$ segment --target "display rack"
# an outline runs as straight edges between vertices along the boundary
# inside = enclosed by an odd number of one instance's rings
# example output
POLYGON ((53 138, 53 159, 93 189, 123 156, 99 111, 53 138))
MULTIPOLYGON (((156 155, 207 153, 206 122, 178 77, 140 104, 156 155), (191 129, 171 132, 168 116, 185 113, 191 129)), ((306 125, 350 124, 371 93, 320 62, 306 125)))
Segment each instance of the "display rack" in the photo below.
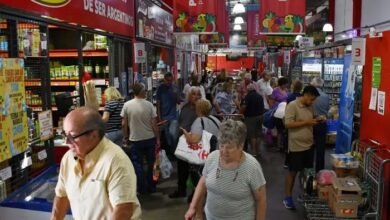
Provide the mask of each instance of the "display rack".
POLYGON ((331 105, 337 105, 340 101, 340 91, 342 83, 343 75, 344 61, 343 59, 339 59, 325 58, 324 61, 324 70, 323 74, 324 86, 323 91, 329 95, 330 100, 329 100, 331 105))

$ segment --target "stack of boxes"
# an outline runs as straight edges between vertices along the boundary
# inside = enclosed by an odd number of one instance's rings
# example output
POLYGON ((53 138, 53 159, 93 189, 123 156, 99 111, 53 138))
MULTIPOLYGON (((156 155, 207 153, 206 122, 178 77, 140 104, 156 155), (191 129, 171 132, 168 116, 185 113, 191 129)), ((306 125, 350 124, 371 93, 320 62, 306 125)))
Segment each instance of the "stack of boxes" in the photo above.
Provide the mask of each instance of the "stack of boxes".
POLYGON ((333 183, 331 187, 328 187, 329 191, 329 196, 328 200, 330 209, 334 212, 336 218, 357 218, 358 207, 362 199, 361 190, 355 178, 336 178, 333 183))

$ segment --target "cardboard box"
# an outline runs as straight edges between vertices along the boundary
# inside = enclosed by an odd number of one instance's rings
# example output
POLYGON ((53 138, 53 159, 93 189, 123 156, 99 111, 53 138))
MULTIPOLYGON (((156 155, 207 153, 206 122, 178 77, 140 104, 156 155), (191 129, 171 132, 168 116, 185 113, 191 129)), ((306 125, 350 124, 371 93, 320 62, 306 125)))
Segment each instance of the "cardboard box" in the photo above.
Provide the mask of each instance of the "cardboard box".
POLYGON ((318 195, 319 199, 328 201, 329 198, 330 188, 333 186, 329 185, 318 185, 318 195))
POLYGON ((361 190, 355 178, 336 178, 331 188, 329 196, 329 205, 331 210, 335 213, 335 217, 340 218, 357 218, 358 207, 361 201, 361 190))
POLYGON ((345 168, 333 167, 333 169, 335 172, 338 178, 351 177, 358 177, 359 175, 359 168, 345 168))

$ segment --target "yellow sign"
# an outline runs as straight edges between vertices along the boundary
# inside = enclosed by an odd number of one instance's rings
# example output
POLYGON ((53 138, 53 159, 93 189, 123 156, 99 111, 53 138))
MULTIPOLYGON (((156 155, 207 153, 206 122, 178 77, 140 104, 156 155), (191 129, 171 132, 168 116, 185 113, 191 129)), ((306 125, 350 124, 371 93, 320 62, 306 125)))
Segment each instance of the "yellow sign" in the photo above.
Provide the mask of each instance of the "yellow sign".
POLYGON ((23 59, 0 59, 0 162, 9 159, 13 156, 23 152, 28 148, 28 134, 27 109, 25 96, 24 73, 24 63, 23 59))

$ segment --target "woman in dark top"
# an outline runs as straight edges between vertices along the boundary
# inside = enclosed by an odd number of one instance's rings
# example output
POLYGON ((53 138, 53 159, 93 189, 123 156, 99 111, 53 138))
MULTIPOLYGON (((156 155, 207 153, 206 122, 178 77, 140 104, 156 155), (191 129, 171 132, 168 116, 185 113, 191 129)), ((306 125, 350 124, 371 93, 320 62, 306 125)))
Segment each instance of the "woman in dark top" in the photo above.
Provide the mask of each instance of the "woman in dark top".
POLYGON ((262 125, 262 115, 264 111, 264 106, 263 97, 256 92, 254 84, 249 84, 247 87, 248 93, 245 97, 244 101, 242 105, 241 110, 245 117, 245 124, 247 128, 247 139, 250 144, 250 148, 249 152, 256 157, 259 153, 259 148, 261 143, 262 125))
POLYGON ((299 80, 295 80, 297 81, 294 81, 292 88, 292 92, 287 98, 287 104, 299 97, 302 96, 301 92, 303 88, 303 83, 299 80))
MULTIPOLYGON (((201 92, 199 87, 193 86, 189 88, 187 98, 188 102, 182 107, 179 117, 178 121, 179 127, 185 128, 186 130, 190 130, 193 123, 197 117, 195 104, 201 97, 201 92)), ((178 179, 178 183, 177 181, 178 186, 177 190, 169 195, 170 198, 177 198, 186 196, 186 182, 190 173, 190 169, 189 164, 185 161, 178 159, 177 158, 178 179)), ((183 133, 180 131, 180 136, 183 133)))
POLYGON ((114 87, 108 87, 104 92, 106 102, 102 118, 106 123, 106 137, 118 145, 121 146, 123 137, 122 128, 122 118, 120 115, 122 109, 124 104, 124 100, 121 95, 119 91, 114 87))

